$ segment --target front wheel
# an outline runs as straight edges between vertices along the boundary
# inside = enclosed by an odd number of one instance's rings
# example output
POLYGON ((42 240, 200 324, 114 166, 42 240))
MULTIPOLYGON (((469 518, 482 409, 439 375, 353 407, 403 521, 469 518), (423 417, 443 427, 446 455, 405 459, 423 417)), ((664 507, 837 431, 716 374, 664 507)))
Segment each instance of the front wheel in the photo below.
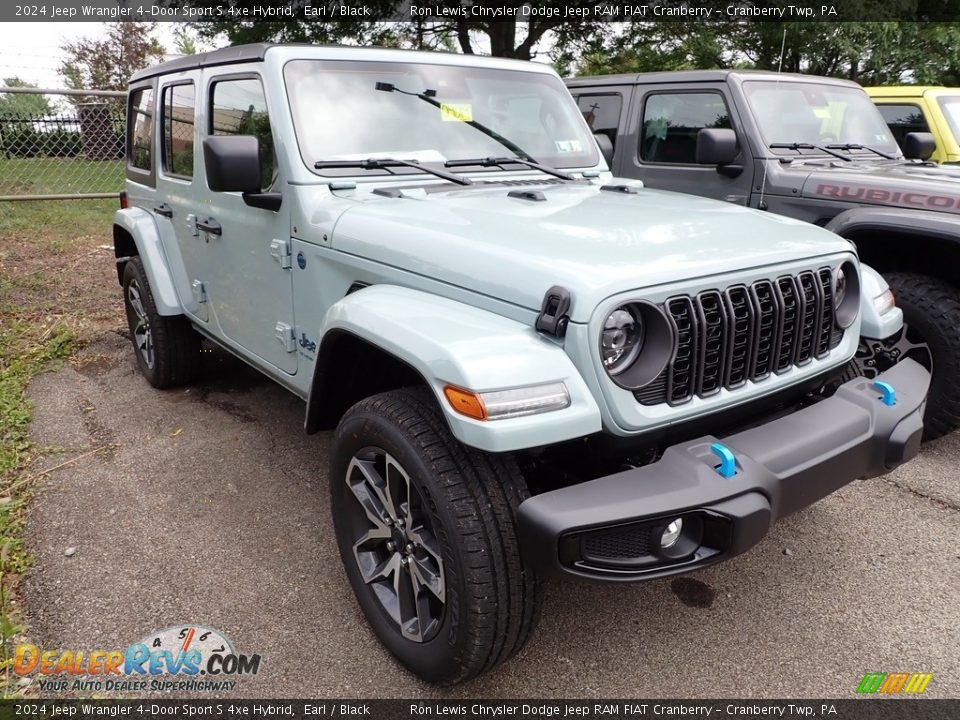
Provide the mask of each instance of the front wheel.
POLYGON ((344 566, 363 613, 379 639, 406 667, 429 682, 452 683, 463 681, 513 656, 525 643, 538 620, 541 592, 537 578, 521 561, 514 525, 516 507, 529 494, 513 458, 484 454, 463 446, 453 437, 429 392, 407 389, 377 395, 358 402, 343 417, 334 435, 330 481, 334 530, 344 566))
POLYGON ((928 276, 910 273, 890 273, 883 275, 893 291, 897 306, 903 310, 906 338, 911 348, 926 345, 929 353, 911 352, 909 356, 914 357, 931 371, 932 375, 924 419, 924 439, 929 440, 942 436, 960 427, 960 300, 956 289, 944 282, 928 276))

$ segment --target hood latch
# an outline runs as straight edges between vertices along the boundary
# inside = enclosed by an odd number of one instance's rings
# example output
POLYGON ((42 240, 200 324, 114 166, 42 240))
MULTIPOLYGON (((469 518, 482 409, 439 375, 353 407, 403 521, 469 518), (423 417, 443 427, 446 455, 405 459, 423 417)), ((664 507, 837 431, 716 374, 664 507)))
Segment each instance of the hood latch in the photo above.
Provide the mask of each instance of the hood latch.
POLYGON ((535 323, 536 331, 562 338, 565 334, 569 318, 568 313, 571 303, 570 291, 561 286, 552 286, 545 294, 539 314, 535 323))

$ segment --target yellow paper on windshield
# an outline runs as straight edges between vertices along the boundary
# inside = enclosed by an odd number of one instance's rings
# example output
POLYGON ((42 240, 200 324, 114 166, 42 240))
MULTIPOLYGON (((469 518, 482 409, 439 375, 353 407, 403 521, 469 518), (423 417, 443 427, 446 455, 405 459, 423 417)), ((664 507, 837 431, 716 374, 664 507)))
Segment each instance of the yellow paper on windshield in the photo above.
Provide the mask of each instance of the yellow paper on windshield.
POLYGON ((468 103, 441 103, 440 107, 442 120, 450 122, 473 122, 472 109, 472 105, 468 103))

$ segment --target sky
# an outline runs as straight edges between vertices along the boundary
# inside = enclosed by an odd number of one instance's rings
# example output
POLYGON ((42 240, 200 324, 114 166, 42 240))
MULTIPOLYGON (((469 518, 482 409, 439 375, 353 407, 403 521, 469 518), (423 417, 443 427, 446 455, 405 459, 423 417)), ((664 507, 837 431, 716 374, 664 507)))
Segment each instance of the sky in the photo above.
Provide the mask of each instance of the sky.
MULTIPOLYGON (((62 44, 84 37, 94 37, 104 32, 106 23, 82 22, 0 22, 0 78, 16 77, 42 88, 64 88, 65 84, 57 71, 63 59, 62 44)), ((174 32, 180 24, 169 22, 158 22, 156 36, 167 50, 172 53, 175 47, 174 32)), ((490 52, 485 37, 476 37, 478 52, 490 52)), ((550 48, 551 41, 548 37, 538 49, 543 54, 550 48)), ((217 45, 205 45, 198 41, 198 49, 202 51, 212 49, 217 45)), ((547 55, 542 54, 536 59, 542 62, 549 62, 547 55)))
MULTIPOLYGON (((64 88, 64 83, 57 70, 63 58, 61 47, 64 42, 86 37, 94 37, 104 32, 104 23, 80 22, 18 22, 14 23, 0 23, 0 79, 15 76, 44 88, 64 88)), ((171 53, 174 47, 173 31, 178 27, 173 23, 158 23, 156 36, 171 53)))

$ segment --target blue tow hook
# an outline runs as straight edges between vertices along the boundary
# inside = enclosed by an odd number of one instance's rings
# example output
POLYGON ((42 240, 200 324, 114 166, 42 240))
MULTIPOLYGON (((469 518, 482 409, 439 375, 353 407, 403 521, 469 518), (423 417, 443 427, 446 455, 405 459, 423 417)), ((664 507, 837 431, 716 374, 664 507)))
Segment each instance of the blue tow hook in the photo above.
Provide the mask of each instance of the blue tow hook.
POLYGON ((725 478, 732 478, 736 473, 736 460, 732 451, 727 447, 720 443, 713 443, 710 447, 711 451, 720 459, 720 465, 716 467, 718 474, 725 478))
POLYGON ((896 391, 889 383, 877 380, 872 385, 873 388, 881 392, 881 401, 888 406, 892 406, 896 404, 896 391))

